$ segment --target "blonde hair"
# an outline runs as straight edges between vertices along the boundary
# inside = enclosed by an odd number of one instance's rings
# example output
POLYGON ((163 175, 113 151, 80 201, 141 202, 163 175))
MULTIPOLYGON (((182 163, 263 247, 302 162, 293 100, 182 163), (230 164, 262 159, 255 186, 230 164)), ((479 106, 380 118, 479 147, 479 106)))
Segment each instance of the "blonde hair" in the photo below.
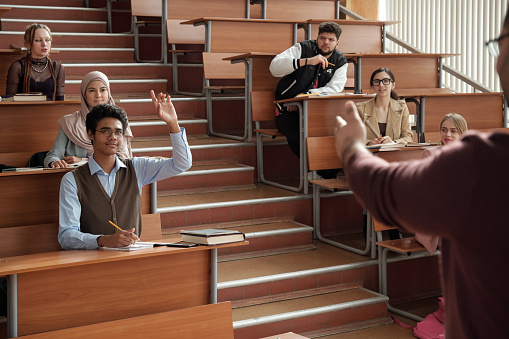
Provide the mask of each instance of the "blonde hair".
MULTIPOLYGON (((453 122, 459 133, 461 135, 467 131, 468 131, 468 128, 466 120, 459 114, 455 113, 447 113, 443 118, 440 124, 440 131, 445 120, 449 120, 453 122)), ((443 145, 442 140, 440 140, 438 145, 443 145)))
MULTIPOLYGON (((30 84, 32 63, 31 52, 31 48, 33 44, 35 37, 35 33, 37 29, 45 29, 49 34, 51 39, 51 31, 49 27, 43 24, 34 23, 27 26, 25 30, 24 37, 25 44, 29 47, 25 59, 24 81, 23 88, 23 92, 27 93, 30 92, 30 84)), ((48 55, 47 57, 49 70, 54 83, 53 96, 52 100, 55 101, 56 89, 56 80, 55 73, 52 61, 48 55)))

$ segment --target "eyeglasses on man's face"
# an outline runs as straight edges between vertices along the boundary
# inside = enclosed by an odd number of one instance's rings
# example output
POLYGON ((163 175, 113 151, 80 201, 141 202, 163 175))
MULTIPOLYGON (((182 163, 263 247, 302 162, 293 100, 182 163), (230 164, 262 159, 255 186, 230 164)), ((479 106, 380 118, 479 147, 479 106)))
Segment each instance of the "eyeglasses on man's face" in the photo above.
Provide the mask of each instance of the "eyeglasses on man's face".
POLYGON ((392 84, 390 83, 394 81, 393 80, 389 78, 385 78, 383 79, 376 79, 372 80, 372 85, 375 86, 379 86, 381 82, 383 85, 387 85, 392 84))
POLYGON ((486 43, 487 49, 488 47, 489 54, 496 58, 499 56, 500 52, 500 41, 505 38, 509 37, 509 32, 505 34, 498 37, 498 38, 491 40, 487 42, 486 43))
POLYGON ((114 134, 116 138, 122 138, 124 133, 123 132, 122 130, 100 129, 102 130, 96 130, 96 132, 99 132, 103 134, 104 136, 109 138, 112 134, 114 134))

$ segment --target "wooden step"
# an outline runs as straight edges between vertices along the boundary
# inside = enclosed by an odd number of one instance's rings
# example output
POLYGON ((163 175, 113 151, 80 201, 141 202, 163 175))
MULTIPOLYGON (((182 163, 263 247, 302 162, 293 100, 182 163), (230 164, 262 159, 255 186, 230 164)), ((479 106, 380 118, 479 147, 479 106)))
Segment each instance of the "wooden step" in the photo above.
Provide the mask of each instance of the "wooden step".
MULTIPOLYGON (((105 47, 130 48, 134 48, 134 35, 127 33, 108 34, 100 33, 87 33, 86 35, 64 31, 65 32, 52 31, 52 44, 53 48, 62 47, 105 47)), ((0 48, 10 48, 11 45, 18 46, 23 46, 24 42, 23 37, 24 29, 17 31, 10 31, 4 30, 0 31, 0 48)), ((83 57, 83 62, 87 63, 88 61, 83 57)))
POLYGON ((312 225, 312 199, 307 196, 259 184, 244 186, 227 186, 211 192, 201 192, 197 190, 187 191, 173 191, 171 195, 167 195, 164 191, 159 193, 164 195, 158 197, 158 209, 161 213, 162 224, 163 230, 184 227, 217 223, 231 222, 264 218, 285 217, 294 216, 296 221, 306 225, 312 225))
POLYGON ((89 33, 107 33, 107 22, 103 20, 101 21, 86 21, 64 20, 48 20, 50 19, 43 20, 31 18, 2 18, 2 30, 13 31, 24 31, 27 26, 34 22, 47 25, 53 31, 62 32, 60 31, 89 33))
MULTIPOLYGON (((172 68, 170 64, 152 63, 138 63, 133 61, 121 63, 118 63, 113 60, 97 60, 92 63, 88 60, 83 60, 83 62, 63 63, 66 71, 66 76, 73 77, 77 77, 81 78, 88 73, 92 71, 101 71, 109 76, 149 76, 171 79, 172 68)), ((134 91, 131 93, 136 93, 141 91, 134 91)))
MULTIPOLYGON (((193 156, 193 160, 206 160, 229 159, 238 158, 241 163, 254 165, 256 161, 255 144, 253 143, 232 140, 216 137, 211 137, 207 135, 188 135, 188 140, 193 156)), ((172 148, 169 141, 166 136, 144 137, 135 138, 132 142, 133 155, 138 156, 155 156, 172 157, 172 148)))
POLYGON ((215 162, 208 161, 202 162, 198 161, 194 161, 191 169, 177 176, 157 182, 158 192, 167 192, 170 190, 204 191, 219 186, 227 187, 228 186, 243 186, 253 184, 254 172, 254 167, 245 165, 232 161, 213 161, 215 162))
POLYGON ((241 260, 227 261, 218 263, 218 299, 234 301, 246 300, 256 297, 264 297, 316 288, 343 284, 358 283, 365 283, 364 287, 374 290, 378 288, 377 280, 371 281, 378 275, 377 261, 364 256, 357 255, 314 240, 315 249, 284 253, 263 257, 246 258, 241 260))
POLYGON ((63 63, 68 63, 72 61, 87 59, 89 63, 95 60, 103 60, 107 59, 114 60, 117 62, 132 62, 134 59, 134 48, 126 47, 128 48, 111 48, 99 47, 95 48, 77 47, 54 47, 53 50, 60 52, 53 58, 63 63))
MULTIPOLYGON (((156 92, 166 92, 167 88, 168 80, 160 78, 155 78, 151 76, 140 77, 112 76, 108 76, 110 84, 110 88, 112 93, 120 92, 141 91, 148 93, 152 90, 156 92)), ((65 92, 69 95, 79 95, 82 77, 72 76, 70 77, 66 77, 65 84, 65 92)))
MULTIPOLYGON (((47 6, 60 7, 84 7, 84 0, 45 0, 43 4, 47 6)), ((4 0, 0 3, 5 4, 12 4, 28 6, 41 6, 41 0, 4 0)))
POLYGON ((235 336, 247 339, 273 335, 289 331, 297 333, 307 332, 314 330, 332 328, 375 320, 390 321, 387 314, 387 304, 388 298, 377 293, 365 289, 359 286, 347 286, 339 285, 326 288, 312 289, 296 293, 288 293, 275 298, 257 299, 254 305, 245 306, 236 302, 232 303, 233 324, 235 336))
POLYGON ((33 6, 22 6, 15 4, 8 6, 12 9, 3 15, 1 19, 8 18, 37 18, 38 21, 51 20, 73 20, 96 21, 107 21, 107 12, 106 8, 95 8, 73 7, 59 7, 35 5, 33 6))
MULTIPOLYGON (((156 116, 136 117, 129 118, 129 124, 134 136, 139 137, 147 137, 157 135, 167 135, 169 132, 166 123, 160 120, 156 116)), ((179 125, 185 128, 188 135, 198 134, 202 135, 206 133, 206 129, 207 119, 198 119, 194 118, 190 119, 179 118, 179 125)), ((151 109, 154 109, 152 104, 151 109)))

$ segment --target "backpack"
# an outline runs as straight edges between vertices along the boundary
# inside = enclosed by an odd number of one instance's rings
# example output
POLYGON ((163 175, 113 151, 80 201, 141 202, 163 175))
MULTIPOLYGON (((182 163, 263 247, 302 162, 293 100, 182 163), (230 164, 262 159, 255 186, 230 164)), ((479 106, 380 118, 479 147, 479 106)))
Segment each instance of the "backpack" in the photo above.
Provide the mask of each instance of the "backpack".
POLYGON ((405 324, 398 320, 393 318, 396 323, 405 328, 413 329, 414 335, 416 338, 427 339, 445 339, 444 314, 444 306, 445 304, 442 296, 439 299, 439 309, 433 313, 428 315, 421 321, 417 323, 415 327, 405 324))
POLYGON ((48 152, 49 151, 45 151, 43 152, 38 152, 32 155, 28 163, 28 167, 44 167, 44 160, 48 152))

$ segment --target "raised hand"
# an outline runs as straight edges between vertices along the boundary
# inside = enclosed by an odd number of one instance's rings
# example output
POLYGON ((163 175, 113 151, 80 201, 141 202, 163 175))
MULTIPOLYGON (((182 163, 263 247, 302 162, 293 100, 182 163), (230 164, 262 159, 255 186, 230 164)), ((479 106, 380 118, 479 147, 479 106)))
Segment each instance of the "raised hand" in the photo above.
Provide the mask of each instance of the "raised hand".
POLYGON ((170 96, 162 93, 159 93, 156 98, 155 92, 152 89, 150 92, 152 100, 158 116, 161 120, 165 122, 170 128, 170 133, 176 133, 180 132, 180 127, 178 123, 178 117, 170 96))

